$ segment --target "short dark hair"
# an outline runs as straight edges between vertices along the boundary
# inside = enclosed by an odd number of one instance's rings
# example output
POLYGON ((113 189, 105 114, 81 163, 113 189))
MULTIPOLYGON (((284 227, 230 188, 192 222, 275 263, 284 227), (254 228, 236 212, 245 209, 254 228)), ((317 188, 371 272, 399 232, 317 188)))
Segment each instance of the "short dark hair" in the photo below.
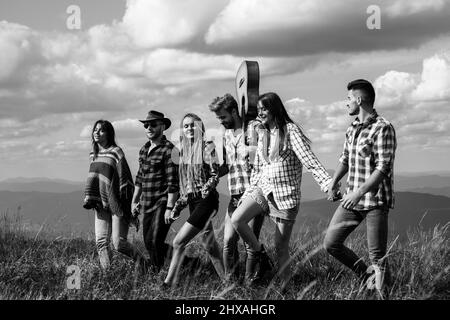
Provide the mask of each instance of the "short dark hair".
POLYGON ((228 93, 221 97, 217 97, 210 103, 209 107, 210 111, 215 112, 220 111, 223 107, 227 112, 231 113, 234 108, 237 112, 238 111, 238 107, 237 102, 233 96, 228 93))
POLYGON ((360 90, 362 93, 364 101, 365 99, 369 104, 373 105, 375 101, 375 92, 374 88, 370 82, 366 80, 362 79, 358 79, 352 81, 348 83, 347 88, 349 90, 360 90))

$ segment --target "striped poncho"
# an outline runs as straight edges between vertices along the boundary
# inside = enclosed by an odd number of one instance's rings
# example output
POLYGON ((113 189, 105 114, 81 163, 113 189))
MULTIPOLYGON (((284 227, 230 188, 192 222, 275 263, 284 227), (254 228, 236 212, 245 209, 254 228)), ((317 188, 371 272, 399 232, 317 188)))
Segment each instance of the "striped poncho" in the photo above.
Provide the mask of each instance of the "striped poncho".
POLYGON ((131 217, 131 203, 134 190, 134 186, 131 173, 123 151, 120 147, 115 146, 99 152, 95 160, 93 151, 90 156, 91 162, 85 190, 85 203, 88 201, 93 201, 101 204, 104 209, 118 216, 131 217))

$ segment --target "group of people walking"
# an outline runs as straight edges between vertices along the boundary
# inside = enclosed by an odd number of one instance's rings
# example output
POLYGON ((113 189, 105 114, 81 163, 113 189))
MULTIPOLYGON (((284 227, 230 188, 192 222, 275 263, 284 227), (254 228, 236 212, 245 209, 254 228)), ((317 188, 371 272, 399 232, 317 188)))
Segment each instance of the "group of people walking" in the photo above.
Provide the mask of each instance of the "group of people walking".
POLYGON ((276 272, 283 290, 291 277, 290 267, 289 242, 300 206, 302 170, 305 166, 330 201, 341 200, 325 235, 324 248, 333 256, 356 273, 365 282, 372 276, 362 259, 344 244, 347 237, 363 220, 367 220, 367 235, 370 260, 376 271, 376 279, 382 288, 387 282, 388 269, 386 259, 388 211, 393 207, 393 169, 396 146, 394 127, 374 110, 375 92, 370 82, 360 79, 347 84, 349 116, 357 116, 346 132, 343 151, 335 175, 331 177, 311 149, 311 141, 299 125, 290 118, 278 94, 270 92, 259 96, 256 119, 244 122, 239 112, 236 100, 229 94, 214 99, 208 106, 225 130, 223 141, 223 162, 219 161, 215 143, 205 140, 205 128, 200 116, 189 112, 181 118, 179 149, 163 135, 172 123, 162 112, 151 110, 142 121, 148 140, 139 152, 139 167, 134 183, 122 149, 116 144, 114 130, 110 122, 100 119, 93 126, 91 161, 83 207, 95 210, 95 230, 97 247, 102 268, 107 269, 111 260, 110 239, 116 250, 133 258, 144 273, 149 265, 154 271, 160 271, 167 258, 171 257, 169 268, 162 287, 176 286, 184 258, 186 245, 201 232, 203 244, 219 277, 225 281, 239 281, 239 262, 238 241, 241 237, 245 244, 246 258, 244 280, 251 285, 276 272), (224 235, 222 252, 216 238, 212 222, 219 209, 219 197, 216 187, 220 178, 227 175, 230 199, 224 219, 224 235), (143 213, 143 239, 150 258, 146 259, 127 239, 129 224, 139 223, 136 213, 143 213), (275 227, 273 237, 276 256, 276 268, 258 237, 266 216, 273 220, 275 227), (177 233, 171 245, 164 243, 170 227, 185 207, 189 207, 189 216, 177 233), (339 181, 348 173, 346 192, 341 196, 339 181))

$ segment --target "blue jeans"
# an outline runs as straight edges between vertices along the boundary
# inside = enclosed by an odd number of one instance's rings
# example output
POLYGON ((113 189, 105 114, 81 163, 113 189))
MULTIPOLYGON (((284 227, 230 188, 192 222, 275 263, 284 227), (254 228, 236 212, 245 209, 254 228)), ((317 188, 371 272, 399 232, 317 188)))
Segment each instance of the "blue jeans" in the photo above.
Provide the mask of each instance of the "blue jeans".
POLYGON ((366 219, 367 229, 367 237, 369 256, 372 265, 377 265, 382 271, 386 271, 387 265, 385 256, 387 247, 388 225, 388 209, 382 208, 376 208, 371 210, 363 211, 349 210, 345 209, 340 205, 337 209, 329 225, 324 241, 324 247, 328 253, 352 270, 359 276, 363 278, 366 277, 367 265, 350 249, 344 245, 345 240, 364 219, 366 219))
MULTIPOLYGON (((239 236, 237 232, 234 228, 231 221, 231 217, 237 206, 242 194, 240 195, 232 195, 228 207, 227 214, 225 215, 224 228, 223 253, 224 269, 226 277, 229 278, 233 275, 238 276, 238 267, 239 259, 238 244, 239 236)), ((247 243, 244 243, 246 252, 246 278, 250 277, 251 275, 255 273, 257 254, 247 243)), ((256 215, 248 224, 258 239, 264 220, 264 215, 256 215)))
POLYGON ((111 256, 110 244, 111 240, 115 250, 136 260, 142 256, 136 247, 130 243, 127 239, 129 227, 128 223, 124 217, 120 217, 102 209, 101 211, 95 210, 95 228, 96 244, 100 262, 102 268, 107 269, 111 263, 111 256))

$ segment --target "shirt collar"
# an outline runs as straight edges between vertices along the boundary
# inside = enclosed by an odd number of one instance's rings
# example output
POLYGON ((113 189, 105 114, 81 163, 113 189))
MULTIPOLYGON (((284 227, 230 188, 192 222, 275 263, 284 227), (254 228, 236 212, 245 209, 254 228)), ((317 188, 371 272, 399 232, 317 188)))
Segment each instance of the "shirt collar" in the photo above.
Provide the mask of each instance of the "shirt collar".
MULTIPOLYGON (((160 143, 157 145, 166 146, 164 145, 169 145, 170 143, 167 139, 165 135, 164 134, 161 138, 160 143)), ((145 146, 147 149, 151 147, 152 142, 150 140, 148 141, 147 142, 145 146)))
POLYGON ((362 126, 363 128, 367 127, 372 124, 375 123, 378 117, 377 111, 374 108, 372 112, 369 116, 364 123, 361 123, 359 117, 355 117, 357 118, 352 122, 352 125, 353 127, 362 126))

